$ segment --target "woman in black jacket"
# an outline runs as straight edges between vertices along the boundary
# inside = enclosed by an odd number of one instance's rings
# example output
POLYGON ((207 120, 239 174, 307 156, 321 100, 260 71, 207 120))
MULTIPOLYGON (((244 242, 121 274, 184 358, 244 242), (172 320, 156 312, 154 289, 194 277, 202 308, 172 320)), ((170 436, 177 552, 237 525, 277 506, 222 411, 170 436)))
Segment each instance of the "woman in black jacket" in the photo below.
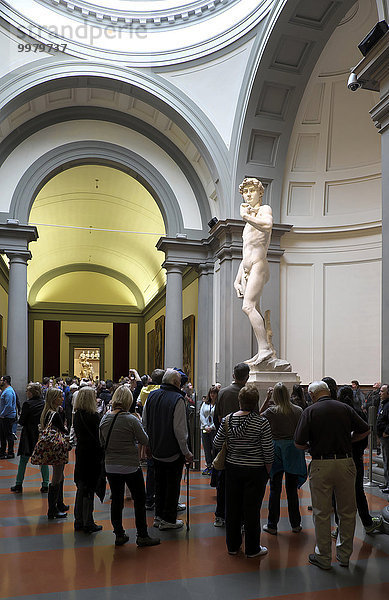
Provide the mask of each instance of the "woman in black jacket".
MULTIPOLYGON (((13 493, 22 493, 23 489, 22 486, 24 479, 27 464, 37 442, 39 433, 38 427, 40 419, 44 406, 44 401, 41 395, 41 385, 38 383, 30 383, 27 387, 26 394, 27 399, 23 404, 18 424, 22 425, 21 435, 18 448, 19 464, 15 485, 10 488, 13 493)), ((41 493, 47 493, 49 484, 49 469, 48 465, 41 465, 42 482, 41 493)))
POLYGON ((73 424, 77 440, 76 451, 75 449, 76 460, 74 474, 74 478, 77 488, 74 513, 75 517, 74 526, 75 531, 82 531, 89 533, 100 531, 103 527, 96 524, 93 519, 94 495, 101 470, 103 453, 99 440, 99 428, 100 420, 97 412, 96 393, 91 387, 84 387, 78 392, 75 402, 73 424))

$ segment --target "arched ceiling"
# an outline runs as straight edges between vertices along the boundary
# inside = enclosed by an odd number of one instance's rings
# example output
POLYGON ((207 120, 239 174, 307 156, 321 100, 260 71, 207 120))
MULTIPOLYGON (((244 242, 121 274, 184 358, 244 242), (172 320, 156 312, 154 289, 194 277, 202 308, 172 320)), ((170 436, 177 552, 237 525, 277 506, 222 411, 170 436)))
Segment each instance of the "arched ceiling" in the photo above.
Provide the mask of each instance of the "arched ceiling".
POLYGON ((147 190, 131 176, 115 169, 99 165, 84 165, 71 168, 53 177, 38 194, 31 210, 29 223, 38 226, 39 238, 31 249, 33 256, 28 268, 29 301, 32 306, 40 302, 125 305, 143 309, 165 284, 165 277, 161 267, 165 255, 156 250, 155 245, 159 238, 165 234, 163 218, 155 201, 147 190))
MULTIPOLYGON (((0 165, 12 150, 25 139, 41 128, 69 118, 65 115, 71 111, 72 118, 78 118, 82 109, 90 119, 97 114, 103 114, 107 121, 114 121, 128 127, 134 127, 136 123, 144 123, 151 126, 150 134, 155 142, 159 142, 169 153, 168 142, 173 150, 181 154, 195 172, 208 197, 215 199, 217 195, 212 175, 199 148, 195 143, 194 137, 189 135, 173 120, 149 103, 123 92, 97 87, 86 87, 87 83, 91 84, 90 80, 84 82, 85 87, 79 85, 74 88, 74 81, 69 81, 69 86, 62 89, 56 89, 40 94, 18 106, 5 117, 5 110, 0 117, 0 165), (157 140, 155 132, 161 133, 161 140, 157 140), (98 112, 99 108, 104 109, 104 113, 98 112)), ((174 160, 178 161, 177 155, 174 160)))

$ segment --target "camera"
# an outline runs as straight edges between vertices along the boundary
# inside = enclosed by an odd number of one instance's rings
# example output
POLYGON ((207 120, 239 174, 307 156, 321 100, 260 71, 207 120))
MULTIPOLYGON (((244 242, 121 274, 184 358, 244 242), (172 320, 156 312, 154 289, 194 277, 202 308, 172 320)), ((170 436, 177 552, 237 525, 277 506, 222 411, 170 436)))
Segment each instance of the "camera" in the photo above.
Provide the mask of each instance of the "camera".
POLYGON ((347 86, 349 90, 353 91, 353 92, 358 90, 361 86, 361 84, 358 80, 356 74, 353 72, 351 72, 350 77, 349 75, 347 86))

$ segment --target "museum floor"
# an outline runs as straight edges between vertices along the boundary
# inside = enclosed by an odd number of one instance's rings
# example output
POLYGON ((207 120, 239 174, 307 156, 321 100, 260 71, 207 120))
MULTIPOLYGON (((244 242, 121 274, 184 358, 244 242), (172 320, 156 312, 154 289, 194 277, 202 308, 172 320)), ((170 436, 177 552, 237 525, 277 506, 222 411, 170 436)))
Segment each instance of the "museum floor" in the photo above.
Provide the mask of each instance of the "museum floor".
MULTIPOLYGON (((116 600, 132 597, 138 600, 183 600, 187 599, 250 600, 276 597, 291 600, 348 600, 379 600, 389 597, 389 536, 383 534, 365 535, 358 518, 354 550, 349 570, 334 563, 331 571, 322 571, 308 564, 307 555, 313 551, 314 537, 311 514, 307 509, 310 499, 306 486, 300 493, 303 519, 303 531, 296 535, 290 531, 284 499, 278 537, 263 533, 262 543, 268 547, 270 553, 263 558, 247 559, 243 555, 229 556, 225 551, 224 529, 213 527, 215 492, 208 484, 210 479, 192 471, 190 484, 191 522, 190 531, 158 532, 163 542, 158 547, 138 549, 134 543, 135 536, 132 501, 126 501, 125 525, 130 536, 130 543, 115 550, 109 515, 109 499, 103 504, 96 500, 95 520, 105 528, 95 535, 73 534, 72 506, 67 521, 47 522, 47 498, 39 493, 40 474, 37 468, 28 466, 22 495, 13 495, 8 488, 14 484, 18 459, 0 461, 0 597, 42 600, 116 600)), ((75 489, 72 479, 73 463, 66 466, 65 498, 68 504, 74 505, 75 489)), ((388 503, 377 488, 368 495, 371 511, 376 514, 388 503)), ((267 491, 262 512, 263 520, 267 512, 267 491)), ((181 501, 185 501, 186 488, 183 482, 181 501)))

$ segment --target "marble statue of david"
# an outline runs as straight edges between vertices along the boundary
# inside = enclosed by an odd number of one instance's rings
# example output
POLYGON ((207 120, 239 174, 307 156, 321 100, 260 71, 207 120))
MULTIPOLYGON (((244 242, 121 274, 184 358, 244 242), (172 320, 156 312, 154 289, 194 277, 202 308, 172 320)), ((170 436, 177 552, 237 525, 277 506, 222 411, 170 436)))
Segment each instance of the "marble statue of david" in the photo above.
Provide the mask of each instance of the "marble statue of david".
POLYGON ((258 352, 250 359, 246 361, 251 366, 258 365, 272 356, 274 351, 268 344, 264 320, 260 310, 260 299, 265 285, 268 281, 270 276, 267 258, 267 253, 271 238, 273 223, 272 208, 267 205, 262 205, 264 190, 262 183, 257 178, 245 178, 238 188, 244 200, 240 207, 240 215, 246 223, 243 232, 243 255, 234 284, 238 297, 243 298, 242 309, 248 317, 258 344, 258 352))

